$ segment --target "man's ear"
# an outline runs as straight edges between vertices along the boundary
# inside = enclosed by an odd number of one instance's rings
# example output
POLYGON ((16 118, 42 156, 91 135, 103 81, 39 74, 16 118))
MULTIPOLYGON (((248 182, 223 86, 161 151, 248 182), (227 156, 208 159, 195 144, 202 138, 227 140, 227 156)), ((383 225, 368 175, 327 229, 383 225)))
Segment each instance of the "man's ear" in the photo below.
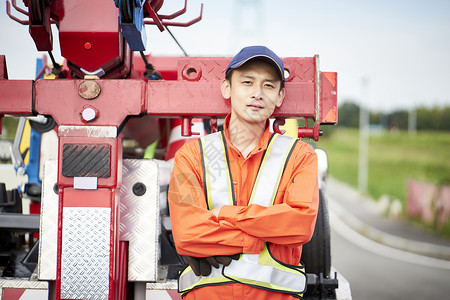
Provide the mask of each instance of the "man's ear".
POLYGON ((285 88, 283 87, 280 91, 277 97, 276 102, 276 107, 280 107, 282 104, 285 97, 285 88))
POLYGON ((231 84, 229 80, 225 79, 224 79, 221 84, 221 92, 224 99, 230 99, 231 97, 231 84))

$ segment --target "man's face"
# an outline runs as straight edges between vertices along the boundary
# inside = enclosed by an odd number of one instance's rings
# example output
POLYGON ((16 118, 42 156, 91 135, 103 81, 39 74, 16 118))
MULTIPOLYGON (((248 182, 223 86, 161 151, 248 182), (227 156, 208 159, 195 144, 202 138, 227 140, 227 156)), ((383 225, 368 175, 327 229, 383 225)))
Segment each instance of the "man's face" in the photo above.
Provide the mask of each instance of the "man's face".
POLYGON ((231 78, 231 82, 224 80, 222 84, 222 94, 226 100, 231 98, 232 115, 242 121, 249 123, 258 123, 265 122, 272 114, 275 108, 281 106, 285 93, 284 88, 280 90, 281 83, 279 75, 272 65, 266 62, 259 60, 251 60, 239 68, 234 70, 231 78))

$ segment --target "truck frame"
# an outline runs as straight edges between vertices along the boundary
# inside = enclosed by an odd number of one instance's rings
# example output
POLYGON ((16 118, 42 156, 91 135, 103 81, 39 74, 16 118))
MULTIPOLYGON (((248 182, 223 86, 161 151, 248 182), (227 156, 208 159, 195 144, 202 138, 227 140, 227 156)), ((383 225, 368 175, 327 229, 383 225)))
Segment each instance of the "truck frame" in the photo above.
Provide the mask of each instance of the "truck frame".
MULTIPOLYGON (((167 26, 189 26, 201 20, 203 4, 199 17, 189 22, 170 21, 187 11, 185 7, 171 15, 158 14, 164 0, 24 0, 24 7, 17 4, 15 0, 7 1, 7 14, 14 20, 28 26, 38 51, 47 51, 53 63, 51 68, 44 62, 35 80, 8 80, 6 57, 0 54, 0 116, 8 115, 31 119, 33 132, 38 136, 52 130, 57 132, 57 158, 43 162, 34 163, 34 175, 39 165, 43 166, 42 178, 35 178, 22 189, 4 190, 0 210, 0 232, 7 232, 7 238, 15 234, 31 233, 27 242, 22 240, 14 248, 2 250, 4 266, 0 266, 0 295, 6 300, 35 298, 41 299, 178 299, 176 276, 186 262, 176 252, 171 235, 170 216, 167 205, 167 191, 173 155, 186 140, 218 130, 220 120, 230 112, 230 103, 221 97, 219 86, 231 57, 156 57, 144 54, 146 42, 145 24, 155 25, 161 30, 169 30, 167 26), (53 43, 50 23, 57 25, 64 64, 58 65, 52 55, 53 43), (22 214, 21 197, 29 197, 39 205, 40 214, 32 215, 22 214), (135 150, 147 147, 158 140, 159 146, 152 159, 144 159, 142 153, 135 150), (11 7, 27 18, 21 19, 15 16, 11 7), (130 140, 135 141, 133 148, 124 143, 130 140)), ((318 140, 321 134, 320 125, 337 124, 337 73, 319 70, 319 55, 311 57, 282 57, 286 72, 286 97, 283 105, 274 112, 273 131, 281 133, 286 119, 304 119, 304 125, 297 128, 298 137, 318 140)), ((312 241, 305 248, 302 258, 317 266, 309 272, 307 264, 308 291, 304 299, 351 299, 348 284, 343 277, 331 268, 326 201, 321 193, 321 215, 312 241)), ((15 168, 19 170, 25 166, 16 152, 15 168)))

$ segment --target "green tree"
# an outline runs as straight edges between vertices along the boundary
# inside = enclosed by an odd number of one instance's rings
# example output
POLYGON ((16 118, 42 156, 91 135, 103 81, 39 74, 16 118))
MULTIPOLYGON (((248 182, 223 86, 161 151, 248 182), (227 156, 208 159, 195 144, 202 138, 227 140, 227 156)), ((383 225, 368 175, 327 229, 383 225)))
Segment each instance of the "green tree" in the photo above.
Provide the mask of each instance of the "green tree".
POLYGON ((359 111, 360 109, 358 105, 354 103, 349 101, 350 102, 344 102, 339 106, 338 111, 338 125, 346 127, 359 127, 359 111))
POLYGON ((400 129, 406 130, 408 127, 408 122, 409 112, 405 110, 399 110, 393 112, 388 115, 388 124, 389 128, 396 127, 400 129))
POLYGON ((442 108, 440 115, 440 129, 443 130, 450 130, 450 106, 449 106, 442 108))
POLYGON ((435 115, 436 111, 432 111, 435 109, 432 109, 424 107, 419 107, 417 110, 417 129, 420 130, 433 130, 437 129, 438 125, 437 127, 436 117, 435 115))

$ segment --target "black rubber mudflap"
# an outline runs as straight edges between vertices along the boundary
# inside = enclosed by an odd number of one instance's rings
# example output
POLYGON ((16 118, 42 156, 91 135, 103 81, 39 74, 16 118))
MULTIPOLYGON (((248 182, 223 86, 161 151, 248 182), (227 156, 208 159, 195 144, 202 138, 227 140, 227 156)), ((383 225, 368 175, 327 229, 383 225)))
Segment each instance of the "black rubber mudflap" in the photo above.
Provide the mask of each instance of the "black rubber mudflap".
POLYGON ((301 259, 304 264, 307 273, 313 273, 320 277, 320 273, 322 273, 324 278, 328 278, 330 274, 331 261, 330 242, 330 232, 327 201, 320 190, 319 195, 319 206, 316 224, 313 236, 311 240, 303 246, 302 257, 301 259))
POLYGON ((68 177, 98 177, 105 178, 110 177, 110 145, 106 144, 64 144, 63 149, 62 175, 68 177))

